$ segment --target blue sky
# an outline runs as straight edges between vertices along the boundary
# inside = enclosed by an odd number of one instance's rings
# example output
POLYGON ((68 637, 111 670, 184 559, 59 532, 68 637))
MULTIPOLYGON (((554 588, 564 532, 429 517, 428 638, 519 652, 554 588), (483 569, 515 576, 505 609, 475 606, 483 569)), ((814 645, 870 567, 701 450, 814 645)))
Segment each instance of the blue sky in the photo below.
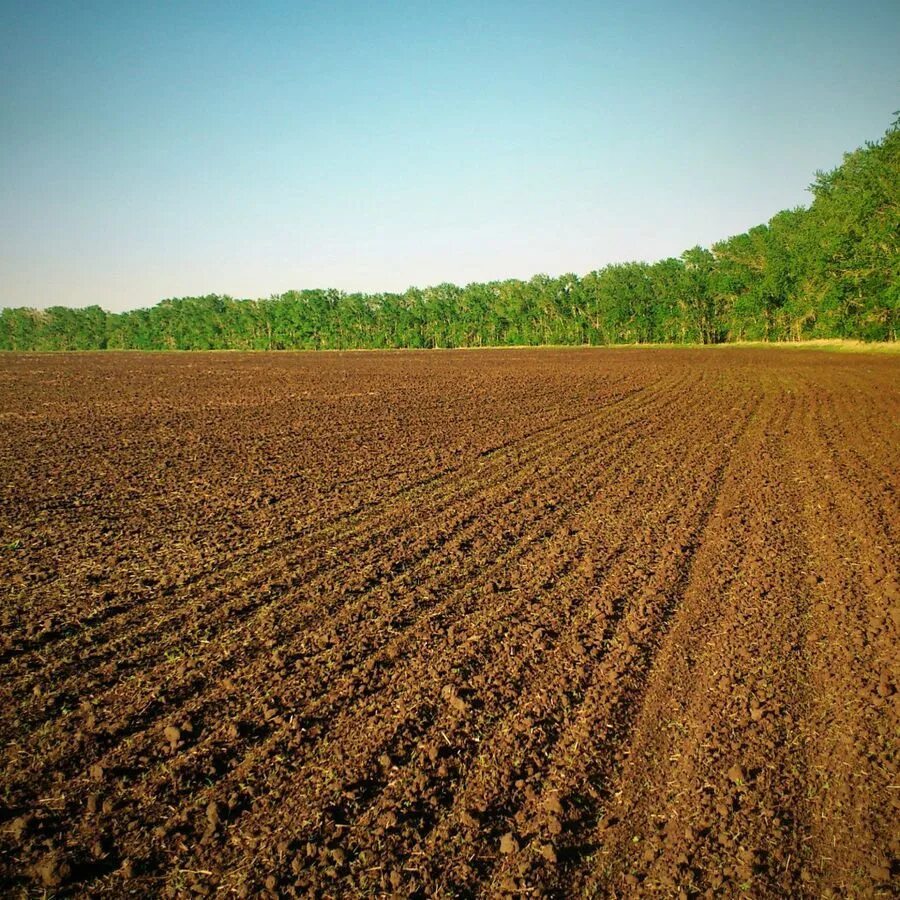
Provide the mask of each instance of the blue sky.
POLYGON ((813 172, 839 164, 842 152, 881 136, 900 104, 900 3, 890 2, 530 3, 24 3, 0 2, 0 306, 101 305, 113 311, 150 305, 162 298, 210 292, 254 297, 309 286, 374 291, 438 283, 589 271, 612 261, 659 258, 745 230, 784 208, 807 202, 813 172))

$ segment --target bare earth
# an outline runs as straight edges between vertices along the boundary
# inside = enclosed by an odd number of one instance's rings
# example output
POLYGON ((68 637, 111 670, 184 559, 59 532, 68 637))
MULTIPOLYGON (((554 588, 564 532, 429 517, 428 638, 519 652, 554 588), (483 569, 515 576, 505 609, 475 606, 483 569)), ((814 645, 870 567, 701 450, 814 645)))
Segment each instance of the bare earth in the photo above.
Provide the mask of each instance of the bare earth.
POLYGON ((0 893, 77 895, 480 896, 889 896, 900 891, 898 750, 900 587, 900 358, 796 351, 678 349, 314 354, 2 355, 0 369, 0 893))

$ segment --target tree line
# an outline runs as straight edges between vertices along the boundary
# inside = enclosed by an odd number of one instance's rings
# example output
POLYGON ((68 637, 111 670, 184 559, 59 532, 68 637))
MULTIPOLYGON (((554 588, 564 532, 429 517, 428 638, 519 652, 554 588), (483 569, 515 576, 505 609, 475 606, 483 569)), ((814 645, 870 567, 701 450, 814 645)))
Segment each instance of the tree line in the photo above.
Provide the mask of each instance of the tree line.
POLYGON ((214 295, 163 300, 152 308, 111 314, 98 307, 0 310, 0 350, 138 349, 142 350, 420 348, 505 345, 718 342, 749 340, 790 341, 819 338, 854 338, 870 341, 897 340, 900 273, 900 117, 880 139, 845 155, 842 164, 830 172, 816 172, 810 205, 780 212, 768 222, 706 248, 696 246, 675 259, 610 265, 586 275, 536 276, 531 279, 413 288, 401 293, 346 293, 330 289, 293 291, 261 300, 214 295))

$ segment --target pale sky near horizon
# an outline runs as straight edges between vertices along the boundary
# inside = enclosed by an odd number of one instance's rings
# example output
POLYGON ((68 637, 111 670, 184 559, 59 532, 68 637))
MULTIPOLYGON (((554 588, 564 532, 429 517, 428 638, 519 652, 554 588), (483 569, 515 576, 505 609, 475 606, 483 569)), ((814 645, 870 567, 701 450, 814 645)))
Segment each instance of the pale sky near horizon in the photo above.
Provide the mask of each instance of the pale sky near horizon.
POLYGON ((647 2, 259 3, 15 3, 0 1, 0 306, 99 305, 114 311, 151 305, 165 297, 218 293, 254 298, 294 288, 328 287, 372 292, 432 284, 590 271, 617 260, 662 258, 746 230, 782 209, 806 203, 814 170, 839 165, 842 153, 881 136, 900 107, 900 2, 647 2))

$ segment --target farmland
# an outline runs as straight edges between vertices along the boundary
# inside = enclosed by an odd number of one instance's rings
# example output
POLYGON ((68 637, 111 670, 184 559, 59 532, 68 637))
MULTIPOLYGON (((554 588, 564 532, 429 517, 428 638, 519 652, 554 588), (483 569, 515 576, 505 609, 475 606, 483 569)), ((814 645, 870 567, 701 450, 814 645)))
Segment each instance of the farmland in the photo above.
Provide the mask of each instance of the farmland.
POLYGON ((733 896, 888 896, 898 888, 900 797, 897 787, 900 476, 900 357, 739 348, 280 354, 0 355, 0 890, 3 894, 362 896, 733 896))

